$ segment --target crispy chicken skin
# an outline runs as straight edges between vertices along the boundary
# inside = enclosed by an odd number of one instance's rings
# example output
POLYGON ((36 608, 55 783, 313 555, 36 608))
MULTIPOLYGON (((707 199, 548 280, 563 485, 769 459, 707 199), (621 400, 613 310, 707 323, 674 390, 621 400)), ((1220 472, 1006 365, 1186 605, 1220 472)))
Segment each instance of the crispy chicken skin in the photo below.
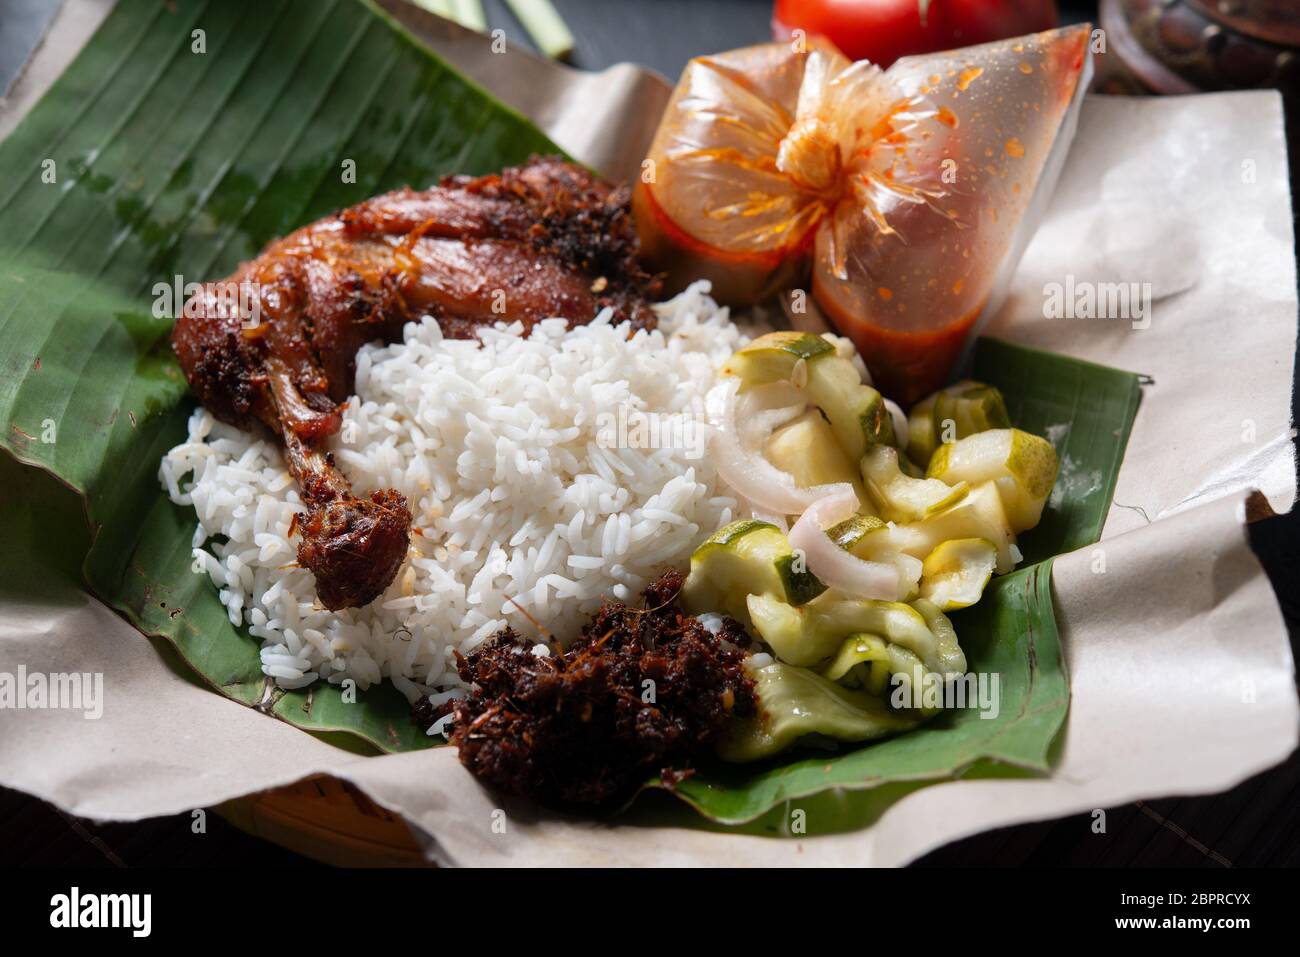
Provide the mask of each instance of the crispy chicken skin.
POLYGON ((332 610, 372 602, 392 580, 407 554, 412 517, 404 497, 389 488, 360 499, 334 464, 324 442, 341 427, 341 406, 353 392, 357 349, 368 341, 398 339, 404 323, 431 315, 449 337, 471 338, 480 325, 519 319, 527 327, 548 316, 584 324, 605 306, 636 325, 652 326, 657 281, 640 269, 627 191, 557 158, 534 158, 521 166, 483 177, 452 176, 428 191, 396 190, 329 216, 274 242, 224 281, 208 283, 188 301, 172 332, 172 345, 192 390, 218 419, 245 429, 265 426, 279 439, 306 506, 297 560, 314 573, 319 601, 332 610))

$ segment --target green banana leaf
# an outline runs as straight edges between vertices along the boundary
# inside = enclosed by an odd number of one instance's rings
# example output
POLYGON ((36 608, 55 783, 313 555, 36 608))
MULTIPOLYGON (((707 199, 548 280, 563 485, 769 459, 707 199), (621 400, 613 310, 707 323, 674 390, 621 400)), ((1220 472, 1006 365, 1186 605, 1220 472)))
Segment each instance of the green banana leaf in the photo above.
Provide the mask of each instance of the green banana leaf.
MULTIPOLYGON (((1 469, 10 502, 27 515, 27 548, 86 556, 79 570, 88 588, 144 632, 164 640, 212 688, 309 731, 386 752, 431 746, 410 720, 405 698, 385 683, 346 703, 334 686, 282 693, 261 674, 257 642, 231 623, 206 577, 190 573, 193 514, 166 499, 155 477, 160 456, 182 438, 193 402, 167 345, 171 308, 154 309, 166 286, 225 275, 270 239, 342 206, 396 186, 428 184, 446 172, 483 173, 557 148, 535 127, 438 60, 381 12, 363 0, 230 2, 121 0, 81 54, 0 148, 0 445, 17 461, 1 469), (31 510, 52 499, 52 476, 84 512, 84 524, 31 521, 31 510)), ((763 821, 782 801, 832 788, 854 789, 947 776, 984 759, 1041 771, 1069 704, 1050 598, 1050 556, 1094 541, 1100 532, 1138 397, 1135 376, 988 340, 977 351, 976 374, 1002 387, 1015 422, 1034 431, 1069 422, 1060 450, 1087 480, 1085 493, 1050 507, 1041 527, 1021 545, 1033 564, 999 581, 980 605, 954 619, 973 667, 1002 674, 1002 713, 995 722, 951 713, 911 734, 866 748, 814 759, 799 753, 760 768, 708 768, 678 786, 676 794, 715 822, 763 821)))
POLYGON ((271 239, 332 210, 405 183, 427 184, 446 172, 487 172, 556 148, 539 130, 436 59, 373 7, 357 2, 176 2, 123 0, 65 74, 0 147, 0 341, 5 342, 0 399, 4 446, 19 460, 47 469, 83 495, 94 540, 84 567, 90 588, 147 633, 166 636, 200 674, 223 693, 314 731, 348 730, 384 750, 428 747, 401 694, 386 686, 361 693, 360 708, 331 686, 283 694, 262 676, 251 641, 233 628, 203 577, 185 574, 194 518, 157 495, 157 458, 182 437, 191 402, 166 340, 176 303, 154 315, 155 288, 225 275, 271 239))
MULTIPOLYGON (((914 731, 849 751, 816 753, 806 750, 781 757, 764 767, 718 765, 675 786, 677 795, 713 821, 733 824, 753 821, 773 808, 832 789, 861 790, 892 782, 910 782, 949 777, 981 761, 994 761, 1033 771, 1047 770, 1050 749, 1068 708, 1069 691, 1051 603, 1051 560, 1024 567, 993 582, 978 605, 950 616, 961 639, 971 673, 998 677, 996 717, 983 716, 973 702, 965 710, 949 709, 914 731)), ((834 826, 841 816, 821 813, 808 823, 820 830, 834 826)))
POLYGON ((998 340, 982 338, 975 348, 974 377, 999 387, 1007 403, 1010 419, 1018 428, 1053 439, 1061 463, 1056 490, 1038 526, 1018 538, 1018 544, 1028 564, 1093 544, 1099 540, 1140 398, 1139 376, 1079 360, 1068 360, 998 340))

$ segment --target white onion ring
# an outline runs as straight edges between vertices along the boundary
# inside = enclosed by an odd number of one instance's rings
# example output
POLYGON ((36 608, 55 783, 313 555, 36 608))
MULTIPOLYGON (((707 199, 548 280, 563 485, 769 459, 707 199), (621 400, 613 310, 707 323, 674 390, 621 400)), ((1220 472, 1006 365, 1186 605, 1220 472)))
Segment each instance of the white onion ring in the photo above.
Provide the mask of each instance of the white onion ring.
POLYGON ((736 423, 738 382, 727 386, 724 406, 718 420, 714 441, 717 473, 737 494, 761 510, 780 515, 800 514, 820 499, 829 495, 846 492, 856 498, 850 484, 842 483, 800 489, 790 474, 776 468, 764 455, 759 444, 764 436, 754 434, 757 430, 746 430, 744 441, 736 423))
POLYGON ((853 516, 860 506, 851 486, 844 485, 845 490, 826 495, 806 509, 789 532, 788 539, 791 547, 802 551, 810 571, 827 586, 856 597, 893 601, 898 599, 900 588, 899 571, 894 565, 862 560, 836 545, 826 533, 825 528, 853 516))
MULTIPOLYGON (((735 389, 737 396, 737 417, 745 421, 754 416, 779 422, 779 417, 787 415, 792 419, 807 408, 807 399, 804 393, 790 382, 785 380, 774 382, 752 387, 740 395, 738 384, 735 389)), ((740 430, 743 436, 745 430, 743 421, 740 430)))
POLYGON ((747 509, 753 519, 767 522, 777 528, 784 534, 789 532, 789 524, 785 515, 776 513, 769 510, 763 509, 742 498, 739 503, 742 509, 747 509))
POLYGON ((807 407, 807 403, 801 399, 795 403, 782 406, 770 407, 751 399, 754 393, 750 392, 738 400, 735 413, 738 437, 743 447, 754 449, 761 449, 764 442, 773 432, 802 415, 807 407))

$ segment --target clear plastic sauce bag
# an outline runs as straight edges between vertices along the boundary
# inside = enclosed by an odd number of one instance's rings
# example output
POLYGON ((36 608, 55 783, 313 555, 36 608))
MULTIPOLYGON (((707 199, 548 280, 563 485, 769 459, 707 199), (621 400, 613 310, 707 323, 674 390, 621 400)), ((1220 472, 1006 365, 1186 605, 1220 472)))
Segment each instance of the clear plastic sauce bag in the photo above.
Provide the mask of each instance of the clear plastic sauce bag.
POLYGON ((854 341, 884 392, 907 404, 939 388, 953 366, 1034 224, 1024 220, 1073 103, 1080 97, 1090 28, 1078 26, 950 52, 905 58, 883 72, 869 63, 851 63, 827 44, 766 44, 692 61, 683 73, 654 140, 634 199, 646 257, 677 286, 701 277, 713 280, 715 295, 734 306, 753 303, 805 281, 811 266, 812 292, 826 318, 854 341))

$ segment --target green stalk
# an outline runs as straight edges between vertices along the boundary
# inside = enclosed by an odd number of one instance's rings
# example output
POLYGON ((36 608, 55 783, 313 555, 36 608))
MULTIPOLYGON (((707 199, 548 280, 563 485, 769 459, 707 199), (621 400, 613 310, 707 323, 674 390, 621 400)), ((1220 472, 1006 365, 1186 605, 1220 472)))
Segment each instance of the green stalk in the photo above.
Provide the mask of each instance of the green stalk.
POLYGON ((528 32, 541 52, 546 56, 559 59, 566 58, 573 50, 574 38, 563 19, 549 0, 506 0, 509 6, 528 32))

